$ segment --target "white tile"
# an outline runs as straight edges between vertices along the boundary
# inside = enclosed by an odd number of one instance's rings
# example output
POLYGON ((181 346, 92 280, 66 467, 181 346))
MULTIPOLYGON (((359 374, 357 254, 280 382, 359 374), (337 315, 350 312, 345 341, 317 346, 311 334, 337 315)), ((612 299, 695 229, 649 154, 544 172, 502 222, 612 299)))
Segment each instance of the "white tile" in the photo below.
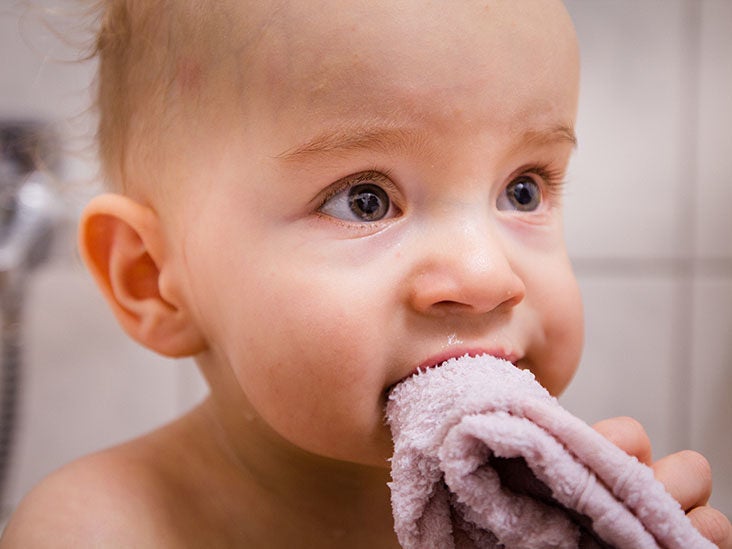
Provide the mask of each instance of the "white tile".
POLYGON ((90 279, 79 265, 60 263, 46 267, 34 274, 26 302, 27 308, 23 329, 24 351, 21 385, 20 428, 13 453, 8 500, 15 503, 34 484, 53 469, 78 456, 138 435, 175 417, 178 413, 178 372, 175 363, 144 350, 124 335, 90 279))
POLYGON ((692 388, 691 395, 692 447, 702 452, 711 462, 715 480, 712 502, 732 518, 732 302, 732 278, 710 278, 697 282, 695 305, 693 313, 693 362, 688 366, 691 370, 692 388))
POLYGON ((84 25, 77 10, 76 14, 69 13, 49 0, 33 2, 4 2, 0 10, 0 65, 3 69, 0 73, 0 116, 16 118, 29 116, 55 120, 65 116, 69 120, 84 113, 90 106, 90 84, 95 68, 94 62, 81 62, 86 42, 89 37, 82 32, 84 25))
POLYGON ((674 303, 678 285, 673 279, 657 277, 642 279, 588 276, 580 279, 585 305, 586 327, 586 342, 584 356, 576 377, 561 400, 562 404, 576 415, 591 423, 610 417, 630 416, 639 420, 648 431, 656 455, 664 455, 677 449, 678 441, 684 435, 675 429, 674 420, 679 404, 674 401, 675 347, 674 303))
POLYGON ((697 234, 697 249, 701 255, 732 257, 732 217, 728 211, 732 202, 732 116, 732 2, 725 0, 705 0, 703 4, 701 41, 699 134, 698 145, 698 174, 697 215, 699 222, 697 234))
POLYGON ((682 0, 594 0, 570 0, 567 5, 576 25, 581 49, 582 69, 578 129, 579 146, 569 174, 566 202, 566 228, 568 245, 572 256, 673 257, 680 255, 689 245, 683 241, 683 223, 677 216, 682 212, 680 187, 688 183, 682 169, 684 160, 680 146, 683 129, 682 109, 695 107, 686 104, 684 52, 684 4, 682 0))
POLYGON ((64 7, 51 0, 35 0, 31 2, 2 2, 0 9, 0 110, 0 119, 37 121, 49 132, 59 137, 59 147, 64 155, 63 175, 68 178, 59 186, 64 188, 88 186, 98 172, 91 142, 95 133, 95 118, 93 114, 93 79, 96 69, 95 61, 81 61, 90 42, 78 9, 72 10, 69 3, 64 7))

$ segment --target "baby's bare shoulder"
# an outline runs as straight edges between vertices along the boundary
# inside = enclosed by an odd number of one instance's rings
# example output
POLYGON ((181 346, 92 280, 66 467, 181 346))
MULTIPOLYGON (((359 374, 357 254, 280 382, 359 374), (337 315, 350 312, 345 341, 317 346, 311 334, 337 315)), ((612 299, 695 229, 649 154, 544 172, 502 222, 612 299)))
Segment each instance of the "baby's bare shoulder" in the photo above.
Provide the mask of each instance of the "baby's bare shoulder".
POLYGON ((175 545, 172 534, 164 484, 154 466, 123 448, 117 448, 82 458, 56 471, 44 480, 25 497, 11 519, 0 542, 0 549, 10 548, 117 547, 171 547, 175 545))

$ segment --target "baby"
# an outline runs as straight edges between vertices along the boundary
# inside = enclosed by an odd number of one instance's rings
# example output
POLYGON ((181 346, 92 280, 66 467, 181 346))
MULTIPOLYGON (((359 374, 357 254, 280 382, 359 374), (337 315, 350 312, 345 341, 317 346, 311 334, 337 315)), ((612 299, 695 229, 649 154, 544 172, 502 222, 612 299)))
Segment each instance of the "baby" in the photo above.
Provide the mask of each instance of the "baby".
MULTIPOLYGON (((491 353, 532 371, 554 395, 563 392, 578 365, 583 336, 580 298, 562 239, 561 183, 576 141, 573 130, 578 95, 578 51, 572 24, 559 0, 457 0, 449 3, 411 0, 153 1, 103 1, 97 42, 101 161, 111 192, 92 199, 81 218, 80 247, 87 264, 125 332, 146 347, 170 357, 194 356, 211 389, 207 400, 184 417, 142 438, 79 460, 54 473, 26 497, 6 530, 2 547, 298 547, 397 548, 387 487, 392 441, 383 416, 388 389, 417 369, 465 354, 491 353)), ((708 466, 700 455, 686 451, 652 463, 658 477, 687 511, 695 527, 722 547, 732 547, 730 524, 721 513, 705 505, 712 486, 708 466)), ((625 450, 650 464, 650 446, 642 428, 630 419, 614 419, 596 427, 625 450)))

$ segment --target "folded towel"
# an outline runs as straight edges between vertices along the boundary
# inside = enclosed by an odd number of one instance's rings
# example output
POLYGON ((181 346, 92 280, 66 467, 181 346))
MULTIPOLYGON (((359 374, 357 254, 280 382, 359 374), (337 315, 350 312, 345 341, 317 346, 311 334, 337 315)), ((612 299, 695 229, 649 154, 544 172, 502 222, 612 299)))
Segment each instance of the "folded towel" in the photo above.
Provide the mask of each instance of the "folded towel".
POLYGON ((538 383, 530 372, 514 367, 511 363, 489 356, 471 358, 466 356, 416 374, 396 386, 390 394, 386 414, 394 439, 391 492, 395 529, 404 549, 591 547, 688 549, 714 547, 695 530, 677 503, 655 479, 651 469, 618 448, 565 409, 538 383))

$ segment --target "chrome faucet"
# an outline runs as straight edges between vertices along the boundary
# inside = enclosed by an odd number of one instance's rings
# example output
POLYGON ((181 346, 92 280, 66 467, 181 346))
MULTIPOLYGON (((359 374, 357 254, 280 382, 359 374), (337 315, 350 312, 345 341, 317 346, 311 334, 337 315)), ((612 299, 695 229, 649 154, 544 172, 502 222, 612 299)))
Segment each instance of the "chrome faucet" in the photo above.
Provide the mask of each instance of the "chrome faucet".
POLYGON ((60 219, 60 205, 51 183, 53 164, 54 141, 40 124, 27 122, 0 122, 0 343, 2 350, 0 357, 0 504, 4 503, 7 474, 15 432, 22 368, 22 318, 24 299, 30 272, 46 261, 50 253, 54 230, 60 219))

